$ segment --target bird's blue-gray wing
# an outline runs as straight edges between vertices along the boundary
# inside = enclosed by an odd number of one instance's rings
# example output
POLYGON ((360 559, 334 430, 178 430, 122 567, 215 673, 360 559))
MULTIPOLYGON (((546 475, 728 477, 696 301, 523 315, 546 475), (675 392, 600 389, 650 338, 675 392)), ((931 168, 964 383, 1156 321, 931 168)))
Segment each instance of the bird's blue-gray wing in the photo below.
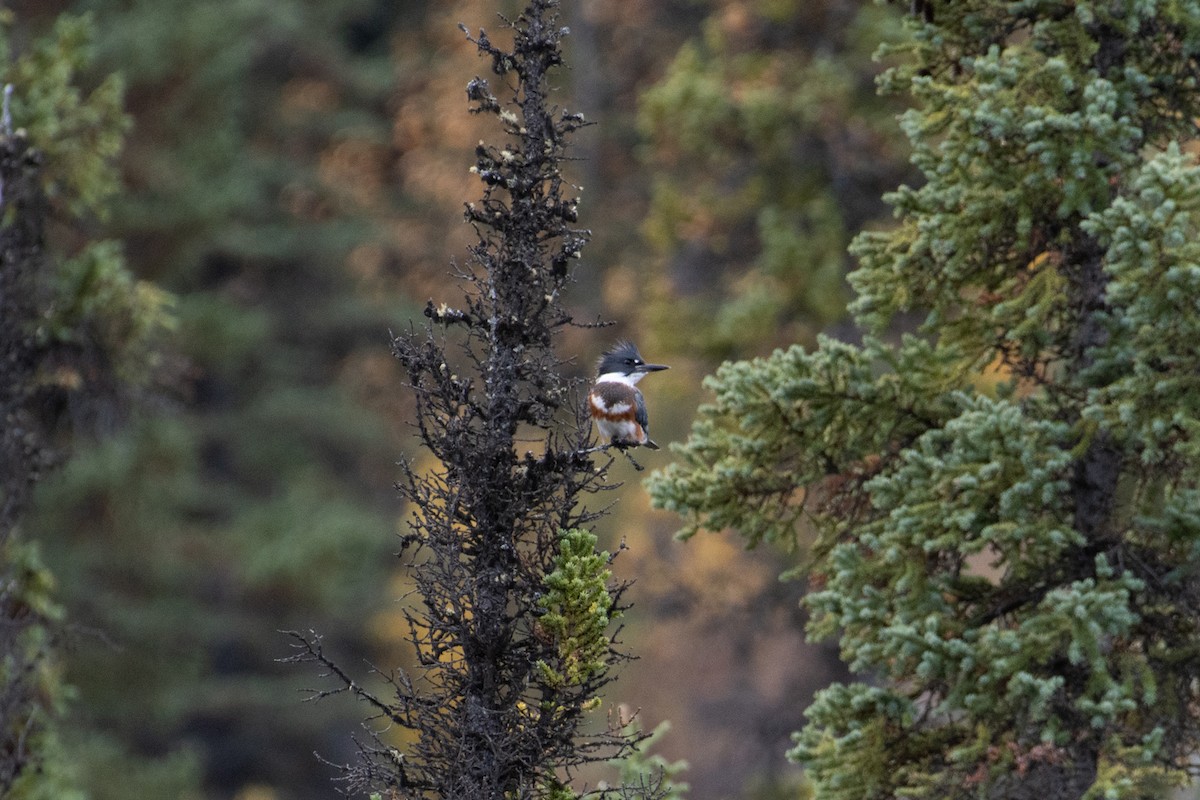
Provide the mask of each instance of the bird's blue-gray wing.
POLYGON ((635 419, 644 432, 648 433, 648 415, 644 397, 640 390, 635 390, 635 419))

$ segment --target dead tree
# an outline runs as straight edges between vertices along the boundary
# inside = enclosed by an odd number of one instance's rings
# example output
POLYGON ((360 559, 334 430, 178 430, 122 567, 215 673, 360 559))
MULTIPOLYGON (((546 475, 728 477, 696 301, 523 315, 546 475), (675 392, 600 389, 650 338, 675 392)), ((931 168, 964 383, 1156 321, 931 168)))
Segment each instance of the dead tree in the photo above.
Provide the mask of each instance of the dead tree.
MULTIPOLYGON (((344 775, 351 790, 379 791, 384 797, 486 799, 576 796, 567 785, 579 764, 622 756, 635 742, 600 710, 599 692, 612 678, 609 668, 621 658, 613 645, 609 623, 620 611, 620 586, 612 586, 607 554, 597 553, 586 527, 600 515, 581 501, 604 486, 610 459, 591 444, 578 392, 553 349, 555 333, 574 322, 562 303, 571 268, 590 234, 577 226, 578 199, 562 171, 571 135, 585 124, 583 116, 557 107, 550 100, 549 74, 561 64, 560 37, 553 0, 533 0, 519 18, 504 23, 515 39, 511 49, 499 48, 484 32, 468 37, 491 64, 492 79, 476 78, 466 87, 472 113, 493 116, 503 131, 503 144, 477 146, 473 168, 483 185, 482 198, 466 206, 466 218, 478 235, 465 264, 454 268, 465 295, 456 305, 428 302, 425 327, 394 338, 393 347, 416 397, 419 440, 438 465, 428 472, 405 463, 399 488, 413 514, 401 549, 411 566, 416 591, 408 620, 418 666, 413 672, 390 672, 391 696, 372 694, 322 651, 318 635, 298 635, 296 658, 321 662, 336 687, 316 695, 350 692, 373 707, 375 728, 344 775), (382 738, 380 724, 410 731, 407 749, 382 738)), ((652 788, 607 791, 653 796, 652 788)))

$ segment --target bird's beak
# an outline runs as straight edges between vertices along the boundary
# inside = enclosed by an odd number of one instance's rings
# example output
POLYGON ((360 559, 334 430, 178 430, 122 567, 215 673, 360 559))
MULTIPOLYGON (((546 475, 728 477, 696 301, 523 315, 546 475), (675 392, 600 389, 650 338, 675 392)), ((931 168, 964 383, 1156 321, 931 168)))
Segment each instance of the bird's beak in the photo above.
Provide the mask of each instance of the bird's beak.
POLYGON ((643 364, 638 369, 642 372, 651 372, 665 370, 669 369, 668 365, 650 364, 643 364))

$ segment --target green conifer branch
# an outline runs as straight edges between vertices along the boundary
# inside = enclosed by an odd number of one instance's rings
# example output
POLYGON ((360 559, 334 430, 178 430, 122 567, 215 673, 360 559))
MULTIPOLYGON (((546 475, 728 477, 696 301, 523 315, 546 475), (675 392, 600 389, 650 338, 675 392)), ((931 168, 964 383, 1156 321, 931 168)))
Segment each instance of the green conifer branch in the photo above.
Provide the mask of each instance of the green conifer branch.
POLYGON ((909 43, 890 49, 905 60, 882 79, 885 88, 910 92, 916 106, 901 118, 925 182, 892 192, 898 227, 857 237, 853 314, 868 335, 861 348, 823 339, 812 353, 796 347, 760 361, 724 366, 710 384, 718 400, 702 410, 680 464, 651 477, 654 502, 685 514, 685 536, 701 528, 735 527, 750 541, 784 541, 815 528, 812 634, 839 636, 846 662, 876 682, 834 686, 818 694, 792 756, 806 765, 819 797, 1152 798, 1188 779, 1200 738, 1194 671, 1200 666, 1200 564, 1195 523, 1197 381, 1197 166, 1181 144, 1195 137, 1200 100, 1200 4, 1193 2, 1100 3, 1083 0, 1015 4, 976 0, 914 4, 909 43), (918 338, 887 344, 903 313, 922 317, 918 338))

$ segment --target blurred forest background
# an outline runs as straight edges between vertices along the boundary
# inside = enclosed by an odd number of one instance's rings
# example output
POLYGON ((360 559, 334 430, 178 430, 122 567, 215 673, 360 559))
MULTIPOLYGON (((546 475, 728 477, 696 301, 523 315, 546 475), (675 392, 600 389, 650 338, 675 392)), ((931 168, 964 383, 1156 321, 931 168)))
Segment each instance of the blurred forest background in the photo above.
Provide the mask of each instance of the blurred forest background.
MULTIPOLYGON (((496 13, 516 15, 518 3, 500 0, 18 0, 3 9, 10 64, 41 52, 41 68, 65 71, 84 96, 123 89, 122 113, 85 119, 85 125, 125 132, 117 186, 101 210, 60 218, 47 235, 72 266, 63 278, 81 298, 94 288, 146 300, 116 323, 102 294, 74 309, 79 356, 56 373, 55 441, 70 457, 40 486, 19 538, 37 544, 68 622, 57 655, 68 690, 53 769, 62 775, 59 797, 301 799, 333 796, 334 764, 350 759, 361 710, 349 702, 301 703, 315 676, 276 662, 290 653, 281 629, 317 629, 343 663, 405 664, 399 600, 408 586, 394 554, 404 513, 393 491, 394 461, 413 450, 410 402, 388 348, 388 334, 417 320, 427 299, 446 300, 449 267, 471 238, 461 210, 479 191, 468 169, 475 142, 493 133, 466 112, 465 83, 486 69, 456 25, 497 30, 496 13), (94 340, 125 347, 120 366, 94 340)), ((704 393, 700 380, 726 358, 751 356, 828 331, 841 336, 850 235, 888 217, 880 195, 911 176, 893 102, 874 96, 877 43, 901 35, 898 9, 855 0, 590 0, 564 3, 569 70, 559 73, 559 104, 598 123, 579 136, 573 178, 582 189, 581 224, 594 230, 569 301, 579 319, 615 319, 615 328, 575 331, 558 343, 583 376, 614 338, 632 336, 649 359, 673 366, 646 384, 658 442, 682 438, 704 393)), ((691 798, 776 797, 793 792, 798 773, 783 757, 813 691, 841 673, 833 649, 803 643, 799 582, 779 582, 785 554, 745 551, 737 539, 714 536, 674 542, 675 518, 650 511, 636 472, 601 529, 603 548, 629 547, 615 568, 634 584, 623 640, 640 659, 626 666, 607 700, 639 710, 644 728, 673 723, 658 752, 687 762, 691 798)), ((10 66, 19 127, 23 72, 10 66)), ((655 468, 672 457, 665 450, 640 460, 655 468)))

